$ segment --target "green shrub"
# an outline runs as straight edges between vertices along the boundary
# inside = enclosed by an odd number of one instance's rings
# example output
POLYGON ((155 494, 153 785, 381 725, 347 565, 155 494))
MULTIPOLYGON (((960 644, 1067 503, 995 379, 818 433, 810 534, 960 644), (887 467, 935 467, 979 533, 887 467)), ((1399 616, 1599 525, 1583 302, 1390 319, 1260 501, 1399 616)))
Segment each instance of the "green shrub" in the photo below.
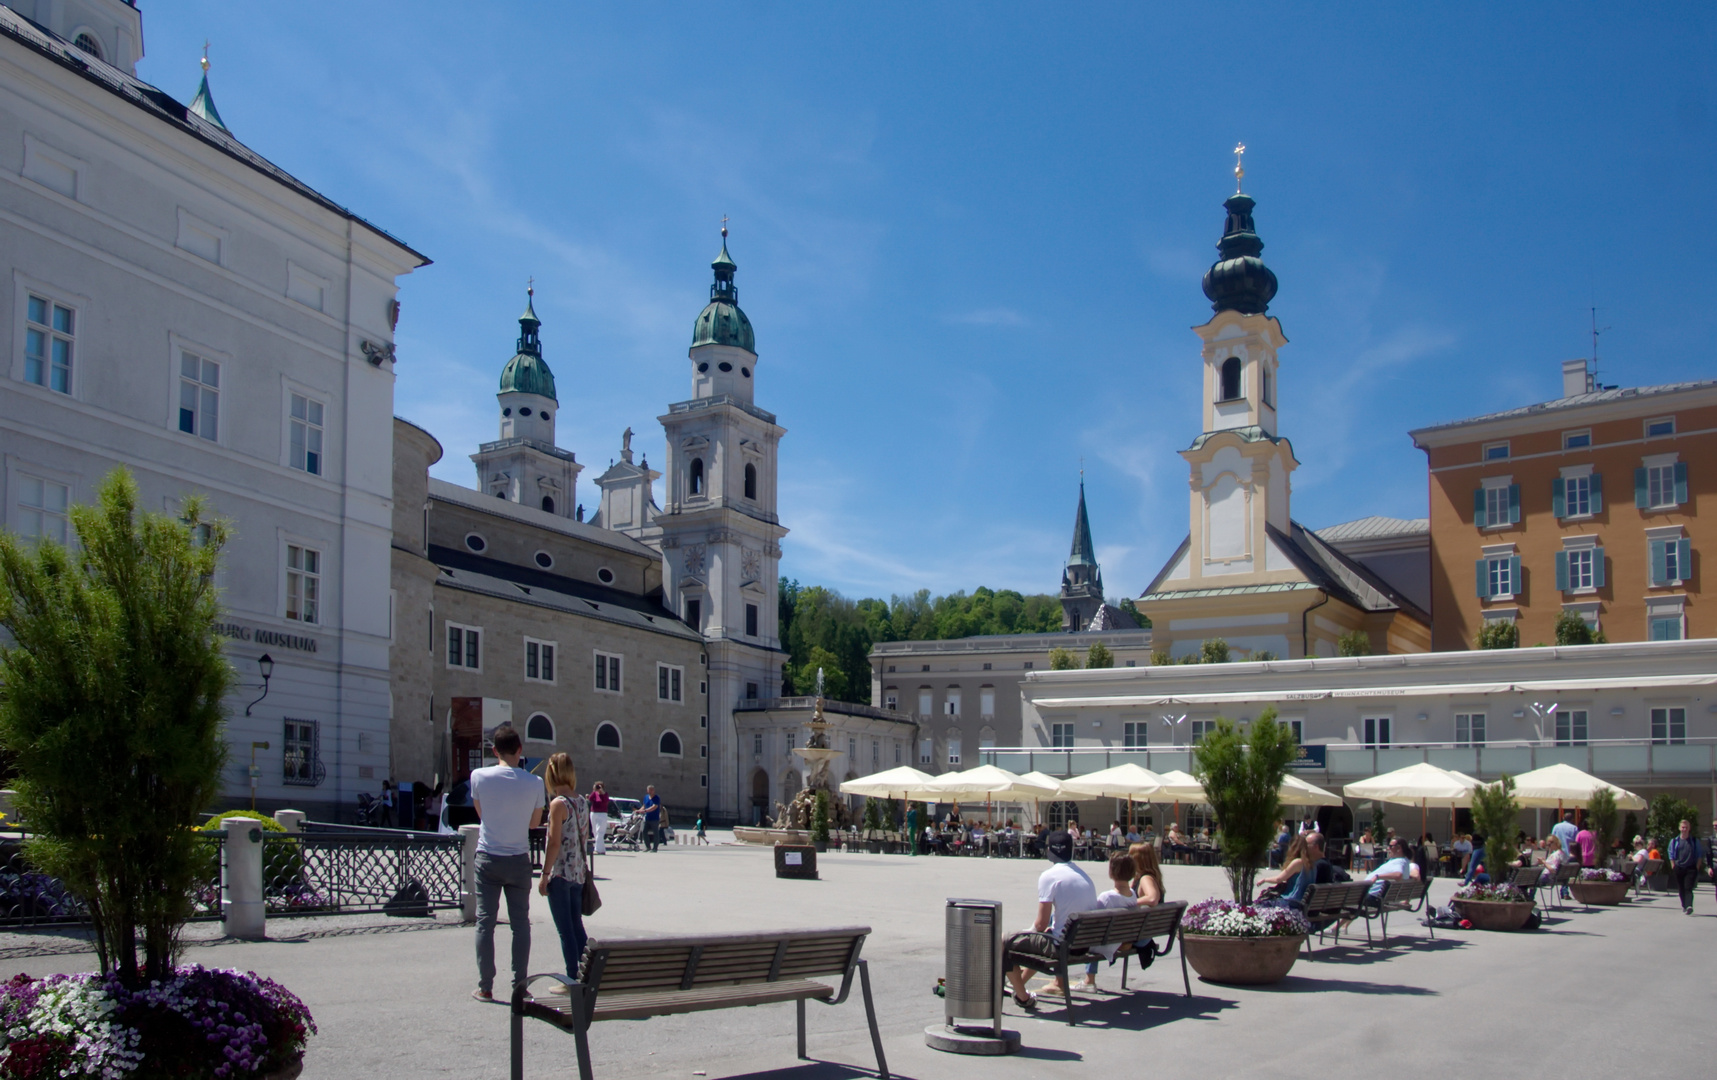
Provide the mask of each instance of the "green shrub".
POLYGON ((1584 618, 1574 612, 1564 611, 1558 616, 1555 625, 1555 639, 1557 645, 1562 646, 1591 644, 1594 640, 1594 632, 1584 618))
POLYGON ((1079 659, 1070 651, 1064 648, 1056 647, 1050 651, 1049 660, 1051 670, 1075 670, 1080 668, 1079 659))
POLYGON ((1607 865, 1611 852, 1611 844, 1615 838, 1618 812, 1614 794, 1605 788, 1594 795, 1588 807, 1588 817, 1589 827, 1596 837, 1599 866, 1607 865))
POLYGON ((1661 794, 1652 799, 1649 805, 1646 834, 1667 852, 1667 843, 1679 835, 1679 822, 1686 819, 1693 824, 1695 836, 1700 835, 1700 816, 1697 809, 1691 802, 1673 795, 1661 794))
POLYGON ((818 790, 815 796, 812 820, 812 840, 826 843, 830 837, 830 801, 829 792, 822 790, 818 790))
MULTIPOLYGON (((283 845, 265 845, 264 853, 265 888, 273 893, 301 881, 304 861, 295 840, 283 845)), ((286 834, 287 830, 272 818, 259 812, 246 810, 230 810, 214 816, 197 828, 204 833, 223 831, 228 818, 247 817, 259 820, 261 829, 266 833, 286 834)), ((218 857, 213 848, 207 848, 199 872, 202 880, 212 880, 218 877, 220 871, 218 857)))
POLYGON ((1491 620, 1486 622, 1477 635, 1476 644, 1479 649, 1505 649, 1518 647, 1519 637, 1517 624, 1511 620, 1491 620))
POLYGON ((1213 729, 1193 747, 1194 775, 1205 788, 1220 835, 1220 844, 1235 902, 1251 903, 1256 870, 1264 864, 1281 816, 1280 787, 1298 748, 1291 726, 1277 722, 1275 709, 1269 706, 1253 723, 1242 727, 1225 717, 1217 717, 1213 729))
POLYGON ((1114 657, 1112 653, 1102 642, 1098 641, 1091 644, 1088 651, 1085 667, 1091 669, 1113 668, 1114 664, 1114 657))
POLYGON ((1200 662, 1208 664, 1225 663, 1230 662, 1230 648, 1225 639, 1217 638, 1202 642, 1200 652, 1200 662))
POLYGON ((1513 794, 1514 786, 1513 778, 1505 772, 1496 783, 1480 785, 1473 793, 1471 812, 1475 832, 1484 838, 1485 854, 1484 864, 1494 885, 1507 884, 1502 871, 1509 863, 1507 848, 1518 827, 1519 805, 1513 794))
POLYGON ((1151 666, 1164 666, 1173 663, 1171 656, 1166 650, 1153 650, 1150 660, 1151 666))
POLYGON ((1362 630, 1357 629, 1339 635, 1337 643, 1338 655, 1342 657, 1357 657, 1371 655, 1371 642, 1369 634, 1362 630))

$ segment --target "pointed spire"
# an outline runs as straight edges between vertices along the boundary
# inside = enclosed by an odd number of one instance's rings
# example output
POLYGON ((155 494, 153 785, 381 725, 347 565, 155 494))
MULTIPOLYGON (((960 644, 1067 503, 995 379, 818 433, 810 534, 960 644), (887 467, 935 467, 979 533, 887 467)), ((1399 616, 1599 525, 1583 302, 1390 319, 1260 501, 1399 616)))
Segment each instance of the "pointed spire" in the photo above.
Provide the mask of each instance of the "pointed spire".
POLYGON ((1083 476, 1080 483, 1080 494, 1072 544, 1067 566, 1097 566, 1095 551, 1087 512, 1083 476))
POLYGON ((541 323, 534 310, 534 276, 528 280, 527 293, 527 308, 519 318, 520 336, 518 340, 517 351, 522 354, 541 356, 539 331, 541 323))
POLYGON ((225 131, 229 130, 220 116, 212 99, 208 78, 210 63, 208 57, 209 42, 205 40, 204 51, 200 63, 203 73, 201 83, 188 109, 206 121, 225 131))
POLYGON ((737 266, 729 254, 726 245, 728 234, 727 222, 728 218, 723 216, 721 230, 722 244, 720 253, 711 264, 715 279, 711 289, 711 299, 724 299, 728 303, 737 303, 737 295, 734 277, 737 266))

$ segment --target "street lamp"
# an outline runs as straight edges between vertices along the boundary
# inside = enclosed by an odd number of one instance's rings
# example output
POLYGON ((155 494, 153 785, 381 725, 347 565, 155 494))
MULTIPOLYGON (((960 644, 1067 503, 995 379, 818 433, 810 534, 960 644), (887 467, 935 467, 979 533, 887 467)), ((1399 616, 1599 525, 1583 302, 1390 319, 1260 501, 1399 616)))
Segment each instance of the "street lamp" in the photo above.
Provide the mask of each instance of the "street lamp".
POLYGON ((251 792, 251 810, 254 814, 256 807, 256 793, 257 785, 260 774, 260 769, 256 762, 256 753, 257 749, 266 750, 270 749, 270 743, 266 741, 252 741, 251 746, 251 762, 248 770, 251 792))
POLYGON ((255 704, 259 703, 267 696, 274 663, 270 655, 264 652, 258 661, 260 674, 263 681, 262 686, 262 694, 247 706, 245 713, 247 717, 251 715, 251 711, 255 704))

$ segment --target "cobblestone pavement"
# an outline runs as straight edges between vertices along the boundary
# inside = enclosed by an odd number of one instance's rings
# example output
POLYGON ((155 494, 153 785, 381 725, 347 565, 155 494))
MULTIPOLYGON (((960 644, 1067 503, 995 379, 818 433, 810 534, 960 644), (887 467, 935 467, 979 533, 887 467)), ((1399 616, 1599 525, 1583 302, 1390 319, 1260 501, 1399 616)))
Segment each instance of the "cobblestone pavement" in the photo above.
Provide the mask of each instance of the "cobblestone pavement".
MULTIPOLYGON (((952 896, 1000 899, 1008 928, 1030 923, 1040 861, 827 854, 818 881, 776 880, 767 849, 720 844, 598 858, 604 907, 586 923, 592 936, 868 924, 875 929, 867 944, 889 1063, 895 1075, 920 1080, 1070 1076, 1241 1077, 1381 1071, 1406 1078, 1500 1071, 1522 1076, 1695 1075, 1708 1071, 1705 1039, 1671 1035, 1704 1031, 1710 978, 1703 966, 1717 940, 1717 906, 1707 885, 1690 920, 1661 895, 1617 908, 1551 912, 1542 931, 1515 934, 1439 931, 1434 942, 1409 918, 1392 919, 1390 948, 1321 950, 1277 986, 1251 989, 1193 983, 1194 998, 1184 999, 1175 956, 1128 980, 1136 992, 1120 996, 1115 972, 1101 973, 1101 992, 1081 1000, 1081 1024, 1069 1029, 1056 1005, 1026 1017, 1008 1004, 1006 1026, 1022 1031, 1024 1052, 1005 1059, 955 1057, 925 1047, 923 1028, 942 1019, 932 988, 943 967, 943 900, 952 896)), ((186 961, 255 970, 283 982, 307 1001, 321 1028, 306 1061, 306 1078, 503 1078, 507 1067, 507 1010, 468 998, 475 981, 472 931, 445 914, 438 921, 362 917, 270 921, 271 941, 246 943, 218 939, 218 923, 191 927, 186 961)), ((857 991, 841 1008, 809 1007, 809 1063, 795 1060, 793 1008, 782 1005, 597 1025, 591 1038, 598 1078, 740 1076, 817 1080, 865 1076, 875 1067, 857 991)), ((0 935, 0 974, 87 970, 94 957, 69 935, 0 935)), ((576 1077, 571 1038, 533 1021, 527 1028, 527 1077, 576 1077)), ((1170 898, 1197 899, 1227 891, 1219 869, 1168 867, 1170 898)), ((545 903, 533 895, 533 972, 556 969, 559 947, 545 903)), ((497 931, 498 959, 507 964, 507 929, 497 931)), ((1455 883, 1438 881, 1432 898, 1445 902, 1455 883)))

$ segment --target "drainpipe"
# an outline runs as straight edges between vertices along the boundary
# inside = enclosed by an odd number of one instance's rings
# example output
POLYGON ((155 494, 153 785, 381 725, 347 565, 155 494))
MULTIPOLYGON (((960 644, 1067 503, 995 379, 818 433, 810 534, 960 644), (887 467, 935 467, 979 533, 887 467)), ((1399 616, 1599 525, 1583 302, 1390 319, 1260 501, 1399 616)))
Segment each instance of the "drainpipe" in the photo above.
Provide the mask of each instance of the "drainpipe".
POLYGON ((1326 591, 1320 590, 1321 600, 1317 603, 1309 606, 1302 610, 1302 658, 1311 658, 1309 647, 1308 616, 1310 611, 1329 603, 1330 596, 1326 591))

